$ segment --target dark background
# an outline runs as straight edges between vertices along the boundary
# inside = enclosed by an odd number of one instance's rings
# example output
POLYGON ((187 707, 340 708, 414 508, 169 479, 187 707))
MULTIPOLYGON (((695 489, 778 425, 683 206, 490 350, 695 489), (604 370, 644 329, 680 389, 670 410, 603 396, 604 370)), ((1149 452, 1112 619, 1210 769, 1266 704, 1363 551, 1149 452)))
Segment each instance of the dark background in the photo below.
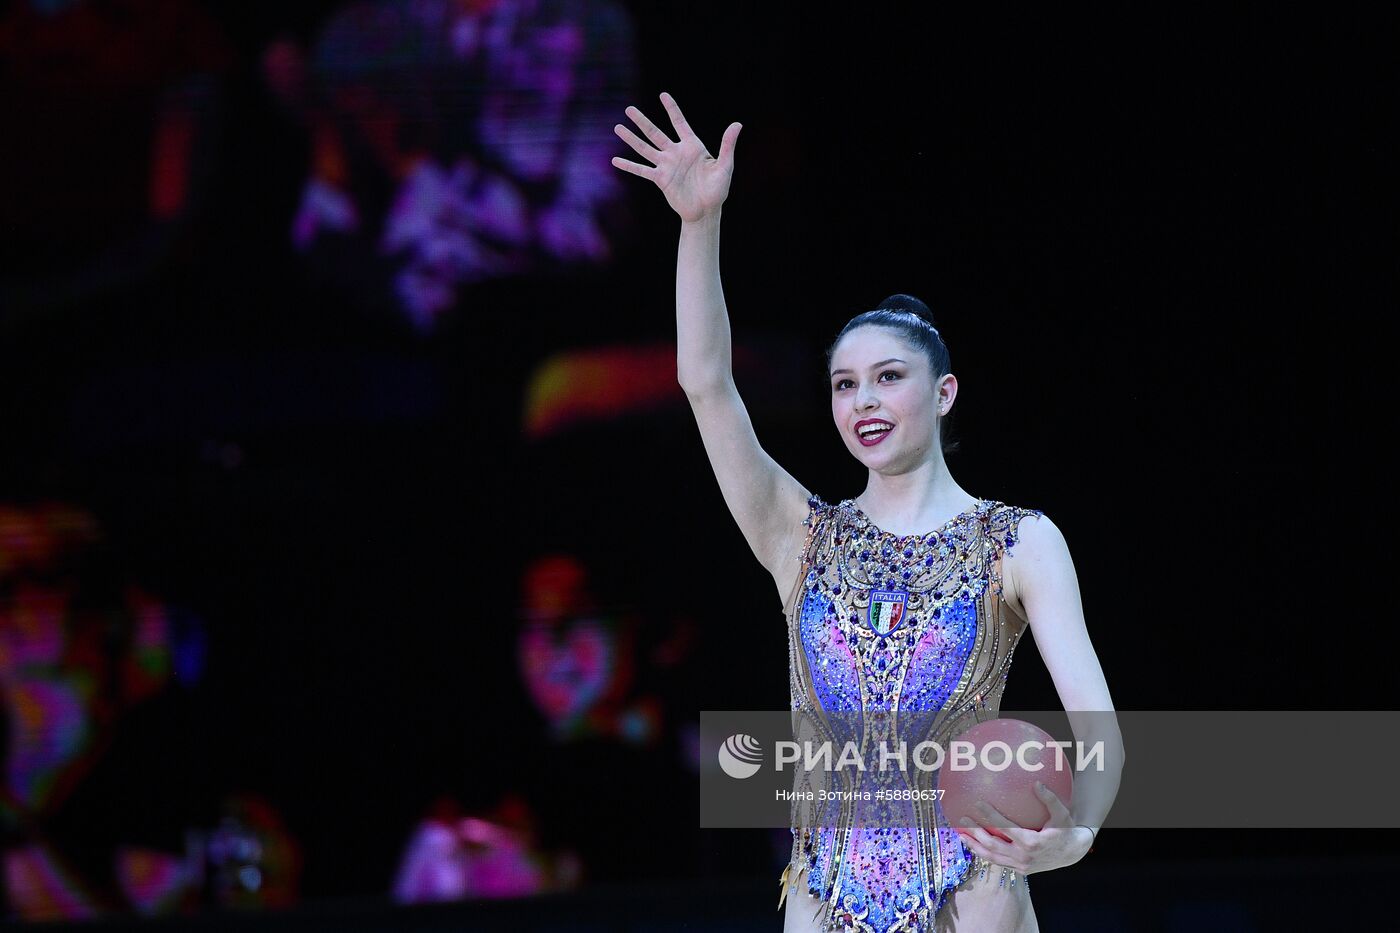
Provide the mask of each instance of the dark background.
MULTIPOLYGON (((659 91, 671 91, 713 152, 727 123, 742 122, 721 258, 734 337, 772 357, 739 378, 766 450, 828 501, 860 493, 865 479, 831 428, 821 354, 843 321, 893 292, 913 292, 934 308, 960 380, 952 474, 973 494, 1043 509, 1064 530, 1076 563, 1089 628, 1119 709, 1362 709, 1394 706, 1387 666, 1395 641, 1385 605, 1392 563, 1394 228, 1394 75, 1376 23, 1310 18, 1224 21, 1167 8, 1131 21, 1066 22, 1045 13, 955 20, 918 6, 632 3, 639 67, 635 103, 660 123, 659 91)), ((187 749, 169 792, 172 831, 212 780, 258 787, 275 802, 306 849, 306 899, 377 895, 387 889, 407 828, 439 792, 485 807, 507 789, 576 786, 580 799, 541 804, 546 840, 578 845, 593 883, 759 878, 766 893, 781 866, 768 835, 697 830, 691 809, 654 790, 674 769, 661 753, 550 746, 516 674, 512 610, 524 561, 552 547, 588 548, 609 586, 629 586, 639 602, 694 617, 702 635, 688 680, 671 698, 679 719, 703 709, 786 708, 786 643, 778 597, 724 508, 691 417, 683 406, 531 445, 518 437, 524 376, 560 348, 673 340, 676 219, 650 184, 628 175, 627 219, 612 264, 476 285, 431 336, 304 275, 285 240, 307 153, 257 75, 259 49, 278 33, 309 34, 331 4, 209 4, 232 46, 214 177, 190 226, 150 274, 65 304, 11 302, 0 311, 0 496, 81 500, 102 520, 123 573, 200 612, 211 627, 210 674, 195 695, 152 717, 149 746, 187 749), (209 453, 227 443, 242 451, 235 471, 209 453), (490 749, 521 748, 524 760, 501 766, 490 749)), ((1198 872, 1219 880, 1259 857, 1370 857, 1395 854, 1392 831, 1118 832, 1109 827, 1089 859, 1115 866, 1225 858, 1198 872)), ((1003 704, 1009 709, 1059 706, 1044 665, 1023 646, 1003 704)))

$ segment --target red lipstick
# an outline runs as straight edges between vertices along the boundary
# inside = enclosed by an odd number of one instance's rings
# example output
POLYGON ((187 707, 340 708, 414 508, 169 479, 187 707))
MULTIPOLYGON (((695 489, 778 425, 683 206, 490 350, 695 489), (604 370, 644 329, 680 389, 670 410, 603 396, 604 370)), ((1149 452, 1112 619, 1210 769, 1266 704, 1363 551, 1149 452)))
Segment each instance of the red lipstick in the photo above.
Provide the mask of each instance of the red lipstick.
POLYGON ((894 429, 894 425, 884 419, 872 418, 859 420, 854 427, 858 439, 863 446, 873 446, 883 441, 894 429), (871 430, 864 430, 867 426, 871 426, 871 430))

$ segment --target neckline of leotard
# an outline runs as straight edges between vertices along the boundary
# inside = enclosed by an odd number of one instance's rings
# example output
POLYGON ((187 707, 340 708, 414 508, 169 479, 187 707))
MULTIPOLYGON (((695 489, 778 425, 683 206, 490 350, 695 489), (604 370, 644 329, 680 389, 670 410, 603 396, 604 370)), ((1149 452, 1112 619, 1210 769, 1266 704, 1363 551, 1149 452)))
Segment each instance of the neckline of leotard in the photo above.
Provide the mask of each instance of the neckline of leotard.
POLYGON ((993 500, 978 498, 976 502, 960 513, 954 516, 935 529, 920 533, 904 535, 899 535, 883 529, 874 523, 864 511, 851 499, 842 500, 841 506, 848 508, 867 526, 883 537, 903 541, 918 540, 941 535, 947 531, 979 515, 993 504, 993 500))

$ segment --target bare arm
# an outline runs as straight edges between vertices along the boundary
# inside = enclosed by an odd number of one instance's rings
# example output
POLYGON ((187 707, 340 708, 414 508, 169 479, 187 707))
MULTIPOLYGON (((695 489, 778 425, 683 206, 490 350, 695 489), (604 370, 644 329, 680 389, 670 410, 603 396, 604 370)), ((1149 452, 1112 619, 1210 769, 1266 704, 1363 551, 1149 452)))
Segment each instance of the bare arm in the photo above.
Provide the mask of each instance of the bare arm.
POLYGON ((1060 529, 1046 515, 1023 522, 1020 544, 1007 559, 1008 577, 1014 588, 1014 599, 1021 605, 1045 665, 1049 671, 1078 742, 1088 747, 1103 742, 1105 770, 1090 769, 1076 775, 1072 812, 1073 821, 1098 829, 1103 823, 1117 795, 1126 754, 1106 678, 1088 633, 1076 574, 1068 545, 1060 529))
MULTIPOLYGON (((1000 841, 982 829, 973 828, 965 842, 979 855, 1029 874, 1073 864, 1089 850, 1117 795, 1125 759, 1122 735, 1103 671, 1088 634, 1076 575, 1069 550, 1061 530, 1044 515, 1022 521, 1020 543, 1006 556, 1004 576, 1008 605, 1030 625, 1038 648, 1055 685, 1078 743, 1089 749, 1102 742, 1102 770, 1092 765, 1074 776, 1071 808, 1049 789, 1036 790, 1052 817, 1040 831, 1020 828, 997 811, 993 823, 1012 839, 1011 844, 1000 841)), ((1077 752, 1066 757, 1073 764, 1077 752)))
POLYGON ((692 407, 710 461, 726 503, 756 557, 773 576, 781 597, 786 598, 798 568, 796 560, 803 542, 808 491, 762 449, 733 379, 730 326, 719 271, 720 212, 732 177, 734 147, 741 125, 735 122, 725 131, 718 158, 711 158, 668 93, 660 96, 680 141, 674 142, 634 106, 626 111, 650 141, 650 145, 620 123, 615 132, 655 167, 613 158, 615 167, 655 182, 682 220, 677 262, 677 375, 692 407))

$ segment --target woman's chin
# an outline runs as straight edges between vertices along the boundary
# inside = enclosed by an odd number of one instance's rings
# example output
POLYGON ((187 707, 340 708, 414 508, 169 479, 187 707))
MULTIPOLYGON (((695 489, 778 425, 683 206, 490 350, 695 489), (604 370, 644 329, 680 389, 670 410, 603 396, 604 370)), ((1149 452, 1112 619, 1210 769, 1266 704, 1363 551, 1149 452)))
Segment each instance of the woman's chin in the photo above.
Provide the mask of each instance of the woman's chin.
POLYGON ((864 464, 868 466, 872 466, 888 463, 894 450, 885 450, 885 443, 869 447, 858 444, 853 451, 854 456, 864 464))

